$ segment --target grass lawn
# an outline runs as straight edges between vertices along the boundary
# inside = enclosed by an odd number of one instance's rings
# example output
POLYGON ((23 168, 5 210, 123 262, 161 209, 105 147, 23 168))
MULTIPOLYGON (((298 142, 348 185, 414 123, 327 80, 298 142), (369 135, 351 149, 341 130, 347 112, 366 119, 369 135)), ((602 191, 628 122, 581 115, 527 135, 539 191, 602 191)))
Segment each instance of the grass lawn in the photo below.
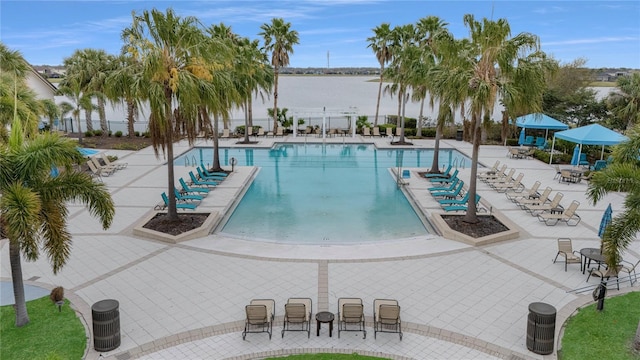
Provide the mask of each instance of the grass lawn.
POLYGON ((591 359, 626 360, 640 360, 640 353, 633 353, 633 341, 640 317, 640 292, 634 292, 628 294, 606 299, 604 305, 604 310, 600 312, 596 310, 596 303, 579 310, 577 314, 568 320, 562 341, 562 347, 559 353, 559 359, 566 360, 587 360, 591 359))
POLYGON ((336 354, 320 353, 318 354, 312 354, 292 355, 284 357, 274 358, 267 358, 266 360, 284 359, 293 360, 385 360, 385 358, 372 357, 368 356, 362 356, 355 353, 353 354, 336 354))
POLYGON ((20 328, 15 328, 15 312, 12 305, 0 307, 0 358, 16 360, 23 359, 35 360, 40 359, 52 360, 63 359, 82 359, 86 345, 86 336, 84 327, 66 300, 61 313, 55 304, 47 296, 42 298, 26 302, 30 323, 20 328))

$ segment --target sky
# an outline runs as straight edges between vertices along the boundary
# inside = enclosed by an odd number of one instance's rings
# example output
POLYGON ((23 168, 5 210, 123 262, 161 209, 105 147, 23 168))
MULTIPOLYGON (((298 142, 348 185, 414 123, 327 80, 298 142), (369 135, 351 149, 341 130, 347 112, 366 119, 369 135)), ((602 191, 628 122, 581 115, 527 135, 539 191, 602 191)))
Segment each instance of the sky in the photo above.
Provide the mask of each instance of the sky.
POLYGON ((155 8, 161 10, 171 7, 180 16, 196 16, 205 28, 222 22, 239 35, 263 41, 259 34, 261 25, 270 22, 272 18, 279 17, 290 23, 292 29, 298 31, 300 41, 290 58, 290 67, 380 67, 366 40, 373 35, 372 29, 386 22, 393 26, 415 23, 421 18, 434 15, 448 23, 449 30, 458 38, 468 37, 468 31, 463 22, 464 14, 472 14, 479 20, 504 18, 509 22, 513 36, 525 31, 539 36, 543 51, 563 64, 570 63, 579 58, 585 59, 588 68, 627 68, 640 69, 640 1, 499 1, 435 1, 425 0, 405 1, 339 0, 187 1, 45 1, 1 0, 0 5, 0 40, 11 49, 20 51, 27 61, 33 65, 59 65, 76 50, 87 48, 102 49, 111 54, 119 54, 122 44, 120 36, 123 29, 131 25, 132 11, 137 13, 155 8))

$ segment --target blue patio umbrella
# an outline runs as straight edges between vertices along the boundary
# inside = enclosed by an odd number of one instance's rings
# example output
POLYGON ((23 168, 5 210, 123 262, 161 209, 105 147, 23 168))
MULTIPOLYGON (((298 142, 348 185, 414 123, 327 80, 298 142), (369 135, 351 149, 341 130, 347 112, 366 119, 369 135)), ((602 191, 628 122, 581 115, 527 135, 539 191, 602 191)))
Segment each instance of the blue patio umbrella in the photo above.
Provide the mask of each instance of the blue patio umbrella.
POLYGON ((576 145, 575 149, 574 147, 573 157, 572 155, 571 165, 577 166, 579 164, 580 156, 580 149, 578 145, 576 145))
POLYGON ((603 238, 606 227, 609 225, 612 220, 612 211, 611 204, 609 204, 602 217, 600 225, 598 234, 600 238, 603 238))
POLYGON ((523 145, 525 142, 525 129, 524 126, 520 133, 518 143, 519 145, 523 145))

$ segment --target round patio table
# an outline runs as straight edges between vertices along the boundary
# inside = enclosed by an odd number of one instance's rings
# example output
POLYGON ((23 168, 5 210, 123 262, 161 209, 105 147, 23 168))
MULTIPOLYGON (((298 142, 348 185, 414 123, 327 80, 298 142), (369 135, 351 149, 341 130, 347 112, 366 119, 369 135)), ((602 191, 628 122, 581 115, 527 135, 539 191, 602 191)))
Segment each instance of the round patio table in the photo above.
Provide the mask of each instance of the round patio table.
POLYGON ((586 269, 590 264, 592 260, 598 263, 599 265, 605 262, 604 256, 599 248, 584 248, 580 250, 581 258, 581 268, 584 275, 586 269))
POLYGON ((316 314, 317 328, 317 336, 319 336, 320 332, 321 324, 324 323, 329 323, 329 336, 332 337, 333 324, 334 318, 335 317, 333 313, 326 311, 321 311, 323 312, 319 312, 316 314))

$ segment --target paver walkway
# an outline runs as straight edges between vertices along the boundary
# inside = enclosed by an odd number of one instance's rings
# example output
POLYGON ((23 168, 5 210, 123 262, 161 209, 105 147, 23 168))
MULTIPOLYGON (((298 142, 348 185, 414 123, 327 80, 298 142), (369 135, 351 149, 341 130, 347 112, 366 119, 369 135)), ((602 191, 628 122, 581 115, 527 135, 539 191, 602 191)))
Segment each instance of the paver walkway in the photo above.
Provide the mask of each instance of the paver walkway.
MULTIPOLYGON (((563 263, 552 264, 558 236, 574 238, 574 248, 599 247, 598 228, 605 207, 611 202, 615 215, 622 209, 623 194, 610 194, 595 206, 586 201, 586 183, 558 184, 553 167, 536 160, 507 158, 505 146, 481 146, 480 161, 490 167, 497 159, 525 174, 523 183, 529 187, 535 180, 564 193, 563 205, 578 199, 582 221, 576 228, 560 224, 548 227, 479 181, 478 191, 491 211, 503 213, 519 226, 520 239, 475 248, 434 235, 370 245, 331 246, 283 245, 255 242, 215 235, 174 245, 132 236, 132 229, 159 202, 166 185, 165 161, 156 159, 151 148, 136 152, 105 151, 129 163, 128 167, 104 179, 118 207, 113 226, 104 232, 83 206, 70 204, 70 231, 73 235, 73 250, 69 263, 55 276, 45 258, 22 266, 26 283, 51 288, 61 285, 91 331, 91 304, 109 297, 120 301, 121 347, 107 353, 96 353, 90 338, 87 359, 255 359, 269 356, 311 352, 359 353, 396 359, 528 359, 555 358, 555 353, 545 357, 526 350, 527 305, 541 300, 557 308, 556 342, 563 323, 575 309, 592 302, 590 291, 574 291, 591 286, 575 264, 565 273, 563 263), (364 300, 368 334, 365 340, 360 333, 350 332, 329 338, 326 325, 318 338, 313 333, 309 340, 303 332, 289 332, 280 337, 284 304, 289 297, 312 297, 314 312, 324 310, 336 312, 338 297, 359 297, 364 300), (276 302, 276 319, 272 341, 266 334, 249 334, 244 342, 241 337, 245 306, 252 298, 273 298, 276 302), (404 339, 399 341, 397 334, 380 334, 374 340, 371 315, 374 298, 397 298, 402 308, 404 339)), ((243 190, 252 168, 241 168, 211 193, 201 205, 202 209, 224 212, 243 190)), ((426 213, 440 209, 425 189, 430 185, 415 176, 418 169, 412 169, 412 178, 404 190, 426 213)), ((325 142, 373 142, 380 148, 390 147, 388 138, 339 138, 327 138, 325 142)), ((257 146, 270 146, 275 142, 322 142, 322 138, 262 138, 257 146)), ((0 242, 2 280, 10 280, 7 242, 0 242)), ((471 156, 471 145, 465 142, 442 141, 442 147, 454 147, 471 156)), ((640 257, 640 241, 635 241, 623 257, 634 262, 640 257)), ((469 163, 460 167, 460 178, 469 179, 469 163)), ((414 141, 415 147, 433 147, 433 140, 414 141)), ((185 176, 191 168, 177 166, 176 178, 185 176)), ((186 143, 179 143, 174 151, 178 154, 189 149, 186 143)), ((621 292, 637 290, 626 282, 621 283, 621 292)), ((233 140, 225 140, 220 146, 236 146, 233 140)))

